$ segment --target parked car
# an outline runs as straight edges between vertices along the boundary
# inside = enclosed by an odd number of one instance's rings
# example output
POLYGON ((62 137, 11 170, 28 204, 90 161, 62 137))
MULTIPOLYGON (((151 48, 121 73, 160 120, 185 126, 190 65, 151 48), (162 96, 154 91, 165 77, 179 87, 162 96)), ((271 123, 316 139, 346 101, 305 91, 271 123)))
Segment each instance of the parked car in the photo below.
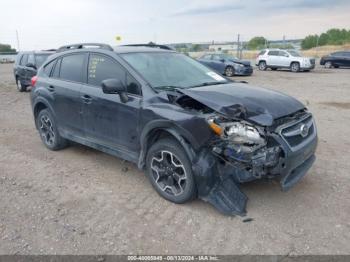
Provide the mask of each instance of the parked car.
POLYGON ((237 58, 231 55, 227 54, 206 54, 197 59, 199 60, 198 61, 207 66, 220 73, 229 77, 236 75, 244 76, 248 76, 252 74, 253 73, 253 69, 249 61, 244 61, 237 58))
POLYGON ((209 202, 223 213, 244 215, 247 198, 239 189, 239 184, 257 179, 268 178, 279 179, 282 190, 288 190, 302 178, 314 162, 317 139, 316 127, 311 113, 296 99, 278 92, 254 87, 227 79, 191 58, 171 50, 138 46, 125 46, 113 48, 104 44, 96 44, 94 49, 91 43, 66 46, 59 49, 57 53, 49 57, 32 80, 31 101, 35 123, 43 143, 49 150, 58 150, 67 146, 70 140, 113 155, 134 163, 146 173, 153 187, 163 198, 176 203, 183 203, 197 197, 209 202))
POLYGON ((260 70, 265 70, 270 67, 273 71, 281 68, 287 68, 294 72, 305 71, 309 71, 315 67, 315 58, 302 57, 297 51, 293 50, 269 49, 261 50, 256 59, 256 64, 260 70))
POLYGON ((22 52, 18 53, 14 66, 14 75, 18 91, 22 92, 27 90, 27 87, 30 86, 31 78, 36 75, 38 68, 42 65, 49 55, 51 55, 54 51, 28 51, 26 52, 22 52))
POLYGON ((340 52, 335 52, 321 58, 320 63, 320 65, 324 65, 326 68, 330 68, 335 67, 335 68, 342 67, 350 67, 350 51, 338 51, 340 52))

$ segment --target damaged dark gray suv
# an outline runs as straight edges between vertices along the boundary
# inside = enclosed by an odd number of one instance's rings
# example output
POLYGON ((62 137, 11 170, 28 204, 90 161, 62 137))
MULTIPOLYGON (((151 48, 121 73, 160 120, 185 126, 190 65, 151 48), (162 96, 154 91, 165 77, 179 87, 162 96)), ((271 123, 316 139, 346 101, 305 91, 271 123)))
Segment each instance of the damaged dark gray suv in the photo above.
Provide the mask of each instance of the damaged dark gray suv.
POLYGON ((193 59, 162 46, 121 46, 114 49, 105 44, 76 44, 62 47, 44 63, 32 81, 31 99, 36 126, 45 145, 52 150, 63 149, 71 140, 135 163, 140 169, 144 169, 152 185, 161 196, 175 203, 182 203, 198 197, 212 204, 223 213, 245 215, 247 198, 239 189, 239 184, 257 179, 268 178, 279 179, 283 190, 288 190, 302 178, 314 162, 317 143, 317 134, 314 120, 303 104, 291 97, 274 91, 251 86, 224 78, 193 59))

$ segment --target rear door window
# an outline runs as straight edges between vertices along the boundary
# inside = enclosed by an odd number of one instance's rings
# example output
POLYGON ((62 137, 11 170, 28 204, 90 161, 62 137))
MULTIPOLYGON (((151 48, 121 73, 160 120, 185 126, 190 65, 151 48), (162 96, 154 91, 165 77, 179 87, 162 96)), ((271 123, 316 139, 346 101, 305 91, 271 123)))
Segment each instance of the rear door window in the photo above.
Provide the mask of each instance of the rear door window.
POLYGON ((28 62, 28 54, 24 54, 21 59, 20 64, 20 65, 25 66, 28 62))
POLYGON ((214 55, 213 54, 212 59, 216 61, 220 61, 222 58, 218 55, 214 55))
POLYGON ((35 57, 35 64, 37 67, 38 68, 45 62, 49 55, 50 54, 37 54, 35 57))
POLYGON ((70 81, 77 82, 83 82, 83 74, 85 58, 85 54, 72 54, 74 55, 70 55, 63 57, 61 62, 59 78, 70 81))
POLYGON ((34 54, 29 54, 28 58, 28 62, 26 62, 34 65, 35 65, 35 61, 34 54))
POLYGON ((289 55, 284 51, 280 51, 278 52, 279 56, 288 57, 289 55))
POLYGON ((61 59, 58 59, 53 70, 53 72, 51 76, 54 78, 59 78, 60 69, 61 59))
POLYGON ((44 66, 44 72, 46 76, 50 76, 50 75, 55 64, 56 60, 54 60, 48 64, 44 66))
POLYGON ((280 51, 269 51, 268 54, 270 56, 278 56, 279 52, 280 51))

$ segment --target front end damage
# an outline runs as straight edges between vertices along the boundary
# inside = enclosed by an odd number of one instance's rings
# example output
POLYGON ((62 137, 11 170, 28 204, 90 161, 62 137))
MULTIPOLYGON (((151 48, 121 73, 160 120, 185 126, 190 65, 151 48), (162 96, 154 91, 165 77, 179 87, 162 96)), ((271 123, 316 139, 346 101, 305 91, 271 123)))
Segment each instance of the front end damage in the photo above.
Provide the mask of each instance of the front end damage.
POLYGON ((214 112, 207 117, 208 125, 216 135, 211 140, 195 157, 193 166, 199 197, 215 206, 221 212, 228 215, 246 215, 247 196, 239 189, 239 184, 263 178, 270 178, 279 179, 282 190, 286 191, 294 185, 304 176, 315 160, 314 154, 317 146, 317 137, 315 124, 311 114, 303 109, 293 114, 275 120, 271 126, 262 126, 250 121, 244 120, 244 116, 230 118, 214 112))

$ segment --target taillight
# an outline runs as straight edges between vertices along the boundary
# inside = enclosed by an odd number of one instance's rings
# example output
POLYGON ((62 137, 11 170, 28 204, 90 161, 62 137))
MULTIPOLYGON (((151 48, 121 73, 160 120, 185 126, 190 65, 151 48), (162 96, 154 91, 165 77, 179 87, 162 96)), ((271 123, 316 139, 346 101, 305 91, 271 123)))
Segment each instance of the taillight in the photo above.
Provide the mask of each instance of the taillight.
POLYGON ((33 76, 31 79, 31 86, 34 87, 35 87, 35 85, 37 81, 38 77, 37 76, 33 76))

